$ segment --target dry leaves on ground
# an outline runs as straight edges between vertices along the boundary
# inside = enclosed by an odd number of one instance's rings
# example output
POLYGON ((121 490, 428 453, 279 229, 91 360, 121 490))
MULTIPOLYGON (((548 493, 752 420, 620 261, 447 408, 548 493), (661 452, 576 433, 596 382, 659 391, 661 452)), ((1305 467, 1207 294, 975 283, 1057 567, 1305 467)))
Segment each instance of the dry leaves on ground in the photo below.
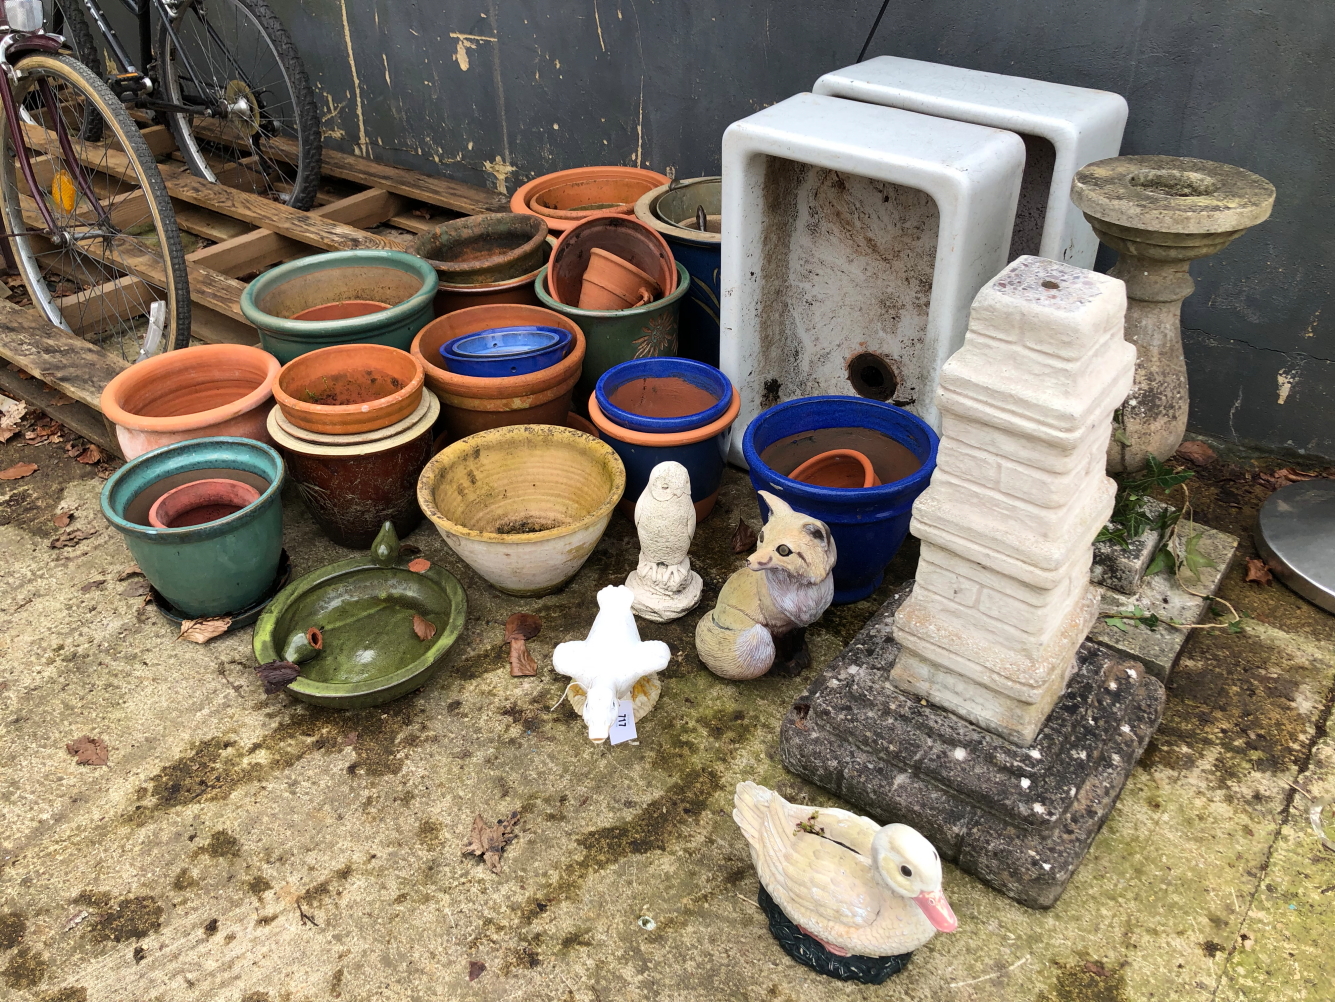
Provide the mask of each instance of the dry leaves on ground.
POLYGON ((1268 567, 1263 559, 1254 557, 1248 559, 1245 581, 1267 586, 1273 581, 1273 577, 1268 567))
POLYGON ((486 971, 486 964, 480 961, 473 960, 469 961, 468 972, 468 977, 469 983, 476 980, 486 971))
POLYGON ((757 533, 743 520, 739 519, 731 538, 731 549, 736 554, 749 553, 757 543, 757 533))
POLYGON ((1300 470, 1290 467, 1284 467, 1271 474, 1260 473, 1257 477, 1258 481, 1273 490, 1294 483, 1303 482, 1321 477, 1322 473, 1314 471, 1310 472, 1300 470))
POLYGON ((265 695, 269 695, 280 691, 297 678, 300 672, 300 666, 290 661, 279 660, 256 666, 255 671, 263 683, 265 695))
POLYGON ((1185 441, 1179 447, 1176 453, 1176 457, 1197 466, 1205 466, 1217 459, 1215 451, 1205 443, 1200 441, 1185 441))
POLYGON ((118 573, 116 580, 121 581, 133 576, 143 576, 143 572, 137 564, 131 564, 118 573))
POLYGON ((5 409, 0 419, 0 442, 6 442, 18 431, 20 423, 27 413, 27 402, 19 401, 5 409))
POLYGON ((75 514, 74 511, 59 511, 53 518, 53 524, 58 528, 63 528, 68 527, 75 514))
POLYGON ((65 548, 75 546, 80 542, 96 534, 99 530, 93 529, 82 529, 68 528, 49 541, 49 547, 54 548, 65 548))
POLYGON ((487 867, 495 873, 501 873, 501 856, 506 849, 517 837, 516 829, 519 821, 519 810, 512 812, 508 818, 501 819, 495 824, 488 824, 480 814, 475 816, 469 840, 463 847, 463 855, 471 854, 482 857, 487 867))
POLYGON ((80 592, 85 594, 90 591, 103 585, 106 583, 105 579, 95 579, 87 582, 80 586, 80 592))
POLYGON ((181 630, 177 639, 190 641, 198 644, 202 644, 226 632, 230 626, 232 619, 231 615, 221 617, 204 617, 197 619, 182 621, 181 630))
POLYGON ((537 664, 526 648, 526 641, 535 637, 540 633, 542 623, 540 617, 526 613, 516 613, 507 618, 504 640, 510 644, 510 672, 513 677, 533 676, 537 674, 537 664))
POLYGON ((418 558, 411 561, 408 565, 408 569, 415 573, 422 573, 428 570, 431 566, 431 562, 423 558, 418 558))
POLYGON ((149 596, 151 589, 151 585, 145 578, 129 582, 120 594, 123 597, 140 597, 149 596))
POLYGON ((36 472, 38 468, 37 464, 31 463, 18 463, 0 472, 0 480, 14 480, 24 478, 36 472))
POLYGON ((102 450, 96 444, 89 444, 74 456, 77 462, 86 465, 94 465, 102 462, 104 458, 102 450))
POLYGON ((412 622, 413 630, 420 641, 429 641, 436 635, 437 629, 435 625, 420 615, 421 614, 414 613, 412 622))
POLYGON ((109 748, 104 740, 85 735, 65 745, 67 752, 75 756, 76 765, 104 766, 108 765, 109 757, 109 748))
POLYGON ((30 428, 24 432, 24 441, 32 445, 36 445, 45 443, 58 444, 65 441, 69 436, 67 430, 58 422, 48 417, 43 416, 38 418, 30 428))

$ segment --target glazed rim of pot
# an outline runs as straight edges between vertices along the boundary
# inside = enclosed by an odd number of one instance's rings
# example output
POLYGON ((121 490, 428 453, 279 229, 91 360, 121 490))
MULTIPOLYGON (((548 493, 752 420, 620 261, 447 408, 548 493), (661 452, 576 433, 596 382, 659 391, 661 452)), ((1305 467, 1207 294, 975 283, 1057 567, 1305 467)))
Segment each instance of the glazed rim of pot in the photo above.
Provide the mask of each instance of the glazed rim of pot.
POLYGON ((732 386, 730 402, 727 409, 721 417, 709 424, 689 431, 670 433, 647 433, 624 428, 611 422, 603 413, 596 400, 596 391, 590 394, 588 405, 590 419, 600 432, 631 445, 663 447, 694 444, 722 433, 734 422, 740 411, 741 400, 736 388, 732 386))
POLYGON ((117 374, 102 391, 100 402, 104 416, 113 423, 138 431, 191 431, 217 424, 250 411, 271 396, 282 366, 276 357, 258 347, 227 344, 195 346, 163 353, 134 364, 117 374), (164 373, 199 361, 191 373, 195 386, 224 380, 208 377, 215 363, 229 355, 234 358, 238 351, 244 352, 259 380, 259 385, 225 404, 180 415, 150 416, 126 410, 117 400, 118 395, 128 395, 148 388, 151 395, 150 404, 162 400, 167 394, 153 392, 153 388, 160 385, 164 373))
MULTIPOLYGON (((408 352, 391 346, 370 344, 342 344, 326 346, 300 355, 285 364, 273 386, 274 398, 280 405, 296 412, 328 419, 345 416, 354 417, 369 412, 373 404, 380 410, 391 408, 419 392, 426 378, 421 362, 408 352), (298 399, 283 388, 284 379, 296 373, 299 380, 303 369, 320 366, 323 361, 370 352, 385 362, 384 372, 398 377, 403 374, 391 371, 394 367, 403 368, 405 361, 411 364, 413 375, 401 389, 366 402, 351 404, 324 404, 298 399)), ((366 369, 365 364, 348 365, 352 369, 366 369)), ((303 377, 309 379, 319 376, 318 370, 303 377)))
POLYGON ((662 219, 657 215, 656 206, 659 199, 671 189, 679 191, 696 183, 722 180, 720 176, 708 176, 684 181, 673 189, 671 184, 661 186, 648 192, 635 203, 635 217, 660 232, 664 234, 702 244, 721 244, 722 234, 685 227, 662 219))
POLYGON ((418 479, 417 498, 422 511, 441 531, 476 541, 514 545, 548 540, 572 534, 608 517, 624 495, 626 482, 625 467, 620 457, 610 445, 593 436, 569 427, 554 425, 508 425, 479 432, 452 443, 429 460, 418 479), (476 530, 453 521, 442 513, 435 500, 437 472, 457 461, 463 453, 488 445, 493 440, 503 440, 544 435, 553 439, 566 438, 572 441, 588 441, 608 460, 608 468, 612 474, 612 486, 598 507, 579 519, 548 530, 528 533, 499 533, 476 530))
POLYGON ((580 218, 566 218, 545 215, 530 208, 529 203, 534 194, 558 184, 618 176, 624 179, 637 179, 652 180, 660 186, 671 182, 666 176, 647 169, 608 165, 574 168, 537 177, 523 185, 510 197, 511 212, 540 216, 545 219, 551 232, 561 232, 578 222, 580 218))

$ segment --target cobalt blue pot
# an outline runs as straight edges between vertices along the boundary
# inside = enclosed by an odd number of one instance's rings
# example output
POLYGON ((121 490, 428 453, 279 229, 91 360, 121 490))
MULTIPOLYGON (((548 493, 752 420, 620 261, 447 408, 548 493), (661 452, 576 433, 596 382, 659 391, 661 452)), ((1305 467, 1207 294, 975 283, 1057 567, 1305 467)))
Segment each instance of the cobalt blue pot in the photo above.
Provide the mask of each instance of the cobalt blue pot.
POLYGON ((674 257, 690 274, 691 290, 682 301, 679 315, 678 352, 681 356, 716 366, 719 361, 719 314, 721 243, 721 176, 692 179, 654 189, 637 201, 635 208, 636 217, 657 230, 668 243, 674 257), (705 210, 707 230, 701 232, 694 221, 700 207, 705 210))
MULTIPOLYGON (((795 510, 821 520, 829 526, 837 547, 834 603, 853 603, 867 597, 881 584, 884 569, 900 548, 908 531, 913 503, 928 485, 935 466, 939 440, 934 430, 918 417, 891 404, 853 396, 818 396, 795 399, 768 409, 752 420, 743 437, 743 451, 753 487, 779 496, 795 510), (791 479, 768 467, 759 456, 764 450, 775 443, 819 428, 866 428, 884 434, 907 448, 923 465, 909 476, 878 487, 847 489, 814 486, 791 479)), ((761 500, 762 515, 768 517, 767 505, 761 500)))
POLYGON ((502 377, 525 375, 552 367, 568 354, 573 342, 573 336, 568 330, 552 327, 527 326, 495 329, 461 336, 446 342, 439 351, 444 366, 449 372, 472 377, 502 377))
POLYGON ((732 386, 727 377, 714 366, 680 357, 651 357, 632 360, 615 365, 600 377, 595 387, 595 395, 603 415, 616 425, 633 430, 658 433, 683 432, 712 423, 722 417, 731 404, 732 386), (611 399, 621 387, 637 380, 660 380, 674 377, 681 380, 713 397, 714 404, 692 413, 670 417, 657 417, 616 406, 611 399))

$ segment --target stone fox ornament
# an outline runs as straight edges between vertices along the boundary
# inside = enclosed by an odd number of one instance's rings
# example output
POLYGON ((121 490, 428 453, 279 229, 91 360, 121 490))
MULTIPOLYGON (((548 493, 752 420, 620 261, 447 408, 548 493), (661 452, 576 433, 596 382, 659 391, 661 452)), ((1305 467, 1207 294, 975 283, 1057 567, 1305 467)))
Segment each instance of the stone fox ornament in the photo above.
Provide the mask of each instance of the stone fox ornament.
POLYGON ((783 673, 798 674, 810 661, 805 644, 805 628, 819 619, 831 603, 834 590, 832 575, 837 556, 835 543, 827 525, 815 518, 795 512, 783 500, 763 490, 759 493, 770 509, 770 516, 758 537, 756 551, 748 558, 746 566, 733 574, 724 585, 715 608, 698 622, 696 632, 697 651, 701 659, 714 674, 733 680, 753 679, 769 671, 777 660, 783 673))

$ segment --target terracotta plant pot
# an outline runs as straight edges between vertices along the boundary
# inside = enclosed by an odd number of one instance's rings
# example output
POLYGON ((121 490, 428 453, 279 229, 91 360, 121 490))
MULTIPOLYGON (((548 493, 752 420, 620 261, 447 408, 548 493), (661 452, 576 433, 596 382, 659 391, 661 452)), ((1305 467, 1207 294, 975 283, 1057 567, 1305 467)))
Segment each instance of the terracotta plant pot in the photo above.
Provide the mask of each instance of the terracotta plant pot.
POLYGON ((115 425, 117 438, 127 460, 170 443, 205 437, 224 436, 247 438, 268 443, 264 420, 281 365, 272 355, 257 347, 227 344, 195 346, 163 353, 124 369, 106 385, 99 400, 104 417, 115 425))
POLYGON ((548 292, 560 303, 572 306, 580 305, 584 274, 590 265, 593 249, 599 248, 633 266, 657 283, 664 296, 670 296, 679 285, 676 264, 665 239, 651 227, 631 217, 600 214, 591 217, 566 231, 556 243, 548 267, 548 292))
POLYGON ((669 178, 655 172, 637 168, 608 166, 576 168, 538 177, 519 188, 510 199, 512 212, 542 216, 553 232, 562 232, 579 220, 593 213, 610 211, 628 215, 633 212, 634 203, 649 190, 669 183, 669 178))
MULTIPOLYGON (((507 282, 475 286, 454 285, 441 281, 433 305, 434 316, 438 318, 454 311, 485 305, 517 305, 540 306, 540 302, 533 288, 533 282, 539 272, 535 272, 507 282)), ((550 253, 550 244, 545 244, 547 248, 550 253)))
POLYGON ((419 236, 414 246, 415 253, 429 261, 443 283, 454 285, 489 285, 517 279, 541 267, 545 260, 544 246, 549 229, 542 218, 530 214, 501 213, 466 217, 445 223, 419 236))
POLYGON ((578 307, 589 310, 619 310, 637 307, 651 302, 661 296, 661 287, 654 279, 630 263, 598 247, 594 247, 583 275, 578 307))
POLYGON ((223 478, 210 478, 190 482, 169 491, 157 500, 149 509, 149 525, 158 528, 179 528, 204 524, 234 514, 259 499, 260 493, 255 487, 239 481, 223 478))
POLYGON ((411 352, 425 370, 427 385, 440 397, 443 428, 451 441, 488 429, 517 424, 565 424, 576 382, 580 379, 587 346, 581 328, 569 319, 550 310, 531 306, 498 304, 455 311, 428 324, 413 341, 411 352), (534 373, 505 377, 469 377, 448 372, 441 364, 439 349, 446 342, 461 335, 497 327, 528 324, 559 327, 571 332, 575 341, 569 354, 557 364, 534 373))
POLYGON ((425 372, 409 352, 382 345, 352 344, 326 347, 301 355, 284 366, 274 387, 274 397, 286 419, 299 428, 321 434, 352 435, 375 431, 403 420, 419 408, 425 372))
POLYGON ((845 489, 858 489, 882 485, 867 455, 856 450, 838 449, 821 453, 804 462, 787 475, 791 479, 815 486, 845 489))
POLYGON ((405 536, 420 524, 422 514, 416 502, 416 480, 433 452, 432 428, 441 408, 434 395, 427 392, 428 410, 406 430, 392 437, 356 444, 336 444, 299 438, 285 433, 276 421, 281 409, 275 406, 268 416, 268 428, 310 513, 325 534, 337 544, 355 549, 368 548, 385 521, 392 521, 399 536, 405 536))
POLYGON ((337 344, 372 343, 407 349, 414 335, 432 318, 432 304, 438 289, 437 273, 428 262, 406 252, 382 250, 353 250, 311 255, 269 269, 245 287, 239 304, 246 319, 258 329, 262 346, 285 363, 308 351, 337 344), (310 320, 300 318, 305 310, 356 301, 391 304, 385 309, 341 319, 310 320))
POLYGON ((456 554, 497 589, 515 595, 543 595, 560 588, 578 572, 602 536, 626 487, 625 469, 614 451, 605 443, 568 427, 552 425, 518 425, 481 432, 454 443, 435 456, 422 472, 418 486, 418 503, 456 554))
POLYGON ((292 320, 307 322, 330 321, 364 316, 387 310, 390 304, 366 300, 346 300, 311 307, 303 310, 291 317, 292 320))

